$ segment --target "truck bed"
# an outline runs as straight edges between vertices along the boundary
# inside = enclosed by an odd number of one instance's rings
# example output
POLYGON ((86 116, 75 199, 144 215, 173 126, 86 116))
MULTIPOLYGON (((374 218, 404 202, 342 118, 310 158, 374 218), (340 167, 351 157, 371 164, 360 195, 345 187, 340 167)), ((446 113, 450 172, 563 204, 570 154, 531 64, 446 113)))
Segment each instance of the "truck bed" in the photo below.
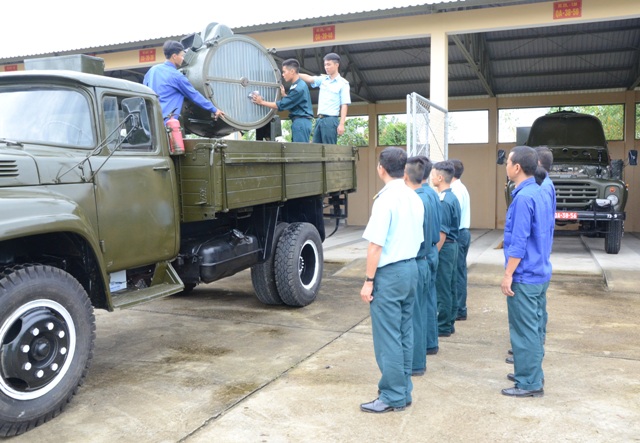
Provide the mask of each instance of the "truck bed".
POLYGON ((181 215, 183 223, 216 218, 216 213, 247 208, 255 205, 275 203, 303 197, 328 195, 332 193, 353 192, 356 188, 356 161, 357 149, 349 146, 261 141, 252 141, 198 138, 185 140, 185 154, 176 158, 181 200, 181 215))

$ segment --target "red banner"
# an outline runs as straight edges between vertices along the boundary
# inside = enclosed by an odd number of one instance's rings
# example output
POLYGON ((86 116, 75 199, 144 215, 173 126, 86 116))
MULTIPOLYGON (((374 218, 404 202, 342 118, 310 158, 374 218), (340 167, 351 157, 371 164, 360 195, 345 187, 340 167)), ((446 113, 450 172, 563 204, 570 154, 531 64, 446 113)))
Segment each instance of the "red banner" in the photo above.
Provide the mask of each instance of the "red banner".
POLYGON ((335 40, 336 36, 335 31, 335 25, 330 25, 332 26, 327 26, 313 27, 313 41, 315 42, 331 40, 335 40))
POLYGON ((156 50, 154 49, 141 49, 143 50, 139 50, 139 62, 142 63, 155 62, 156 60, 156 50))
POLYGON ((553 7, 553 19, 556 20, 560 19, 577 18, 582 16, 582 0, 574 0, 570 1, 560 1, 554 2, 553 7))
POLYGON ((18 66, 14 64, 15 65, 5 65, 4 67, 4 71, 7 72, 12 71, 16 71, 18 70, 18 66))

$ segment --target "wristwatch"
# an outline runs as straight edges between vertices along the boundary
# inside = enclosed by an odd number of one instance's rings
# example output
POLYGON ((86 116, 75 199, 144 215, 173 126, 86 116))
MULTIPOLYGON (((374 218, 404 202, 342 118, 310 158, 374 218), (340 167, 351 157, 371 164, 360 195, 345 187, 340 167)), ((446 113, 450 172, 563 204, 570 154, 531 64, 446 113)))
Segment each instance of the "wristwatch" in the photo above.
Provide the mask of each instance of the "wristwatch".
POLYGON ((374 278, 370 277, 369 277, 365 275, 365 282, 373 282, 374 280, 374 278))

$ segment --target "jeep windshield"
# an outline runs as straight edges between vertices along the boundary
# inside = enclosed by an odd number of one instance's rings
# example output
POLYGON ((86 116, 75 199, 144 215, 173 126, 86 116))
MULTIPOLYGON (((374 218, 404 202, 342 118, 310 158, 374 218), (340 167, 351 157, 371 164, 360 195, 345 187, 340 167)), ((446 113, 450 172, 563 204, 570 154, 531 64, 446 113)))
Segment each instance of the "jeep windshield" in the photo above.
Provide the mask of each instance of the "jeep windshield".
POLYGON ((8 88, 0 89, 0 139, 8 140, 16 142, 53 145, 61 145, 85 148, 91 148, 95 146, 95 136, 92 123, 91 109, 88 97, 76 90, 65 88, 44 87, 14 88, 8 88))

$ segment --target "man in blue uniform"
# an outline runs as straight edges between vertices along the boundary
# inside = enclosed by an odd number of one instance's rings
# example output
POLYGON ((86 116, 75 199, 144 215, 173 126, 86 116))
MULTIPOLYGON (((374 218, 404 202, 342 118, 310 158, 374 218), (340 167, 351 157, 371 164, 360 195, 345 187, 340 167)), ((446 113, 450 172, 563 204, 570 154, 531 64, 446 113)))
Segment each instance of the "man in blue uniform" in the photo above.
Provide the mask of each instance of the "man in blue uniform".
POLYGON ((320 89, 318 100, 318 117, 314 131, 313 138, 313 143, 337 144, 337 136, 344 134, 348 105, 351 103, 349 82, 339 75, 340 56, 335 53, 327 53, 324 58, 324 66, 326 75, 316 76, 312 76, 305 74, 300 74, 300 77, 313 88, 319 87, 320 89))
POLYGON ((433 215, 433 225, 432 236, 429 241, 431 245, 427 256, 427 260, 429 267, 429 283, 427 305, 427 321, 426 325, 427 331, 427 343, 426 355, 436 355, 439 349, 438 340, 438 317, 437 298, 436 281, 439 258, 438 243, 440 239, 441 212, 442 212, 440 200, 438 195, 428 182, 433 166, 429 158, 425 156, 419 156, 424 165, 424 176, 422 182, 422 188, 429 202, 429 213, 433 215))
POLYGON ((405 171, 404 180, 408 187, 414 190, 421 200, 424 208, 423 231, 424 239, 417 254, 416 260, 418 268, 418 281, 414 304, 413 317, 414 344, 413 351, 412 376, 422 376, 426 372, 427 364, 426 358, 427 340, 427 327, 430 322, 434 322, 436 318, 429 318, 430 284, 430 270, 428 260, 428 255, 432 248, 432 244, 437 242, 439 225, 435 224, 433 211, 425 188, 421 187, 425 169, 425 163, 418 157, 412 157, 407 160, 405 171), (434 235, 437 237, 434 242, 434 235))
POLYGON ((162 110, 163 117, 167 120, 172 112, 174 117, 177 118, 181 112, 185 98, 207 111, 211 112, 215 119, 225 114, 216 108, 212 103, 195 89, 184 75, 178 71, 184 61, 185 50, 183 46, 180 42, 169 40, 163 46, 163 50, 166 60, 163 64, 156 65, 150 68, 144 77, 143 84, 149 87, 157 93, 162 110))
POLYGON ((406 158, 405 150, 395 147, 388 147, 381 152, 377 169, 378 175, 385 185, 375 197, 371 216, 362 237, 369 241, 366 263, 365 280, 360 293, 362 300, 370 305, 374 350, 377 363, 382 374, 378 385, 379 397, 368 403, 360 404, 363 412, 379 413, 402 410, 412 402, 411 370, 413 354, 413 332, 412 323, 413 307, 418 279, 418 271, 415 258, 423 238, 423 228, 424 210, 421 200, 415 192, 406 186, 403 180, 406 158))
POLYGON ((446 160, 436 163, 433 167, 431 175, 433 185, 438 190, 442 209, 441 215, 440 238, 438 243, 439 259, 436 280, 436 290, 438 301, 438 331, 439 337, 447 337, 455 332, 455 321, 457 313, 456 278, 455 270, 457 261, 457 241, 460 222, 460 204, 451 190, 450 186, 455 169, 451 161, 446 160))
POLYGON ((550 224, 554 222, 554 217, 540 187, 536 184, 534 175, 538 162, 538 157, 534 149, 526 146, 517 146, 511 150, 506 165, 507 176, 516 186, 512 193, 513 198, 507 212, 504 231, 505 272, 501 284, 501 291, 507 298, 510 337, 513 352, 514 366, 514 387, 503 389, 501 394, 516 397, 540 397, 544 395, 542 362, 544 354, 543 332, 545 295, 551 276, 551 264, 549 258, 552 243, 550 224))
POLYGON ((289 110, 289 117, 292 121, 292 141, 309 143, 312 125, 313 111, 309 90, 307 84, 299 77, 299 64, 297 60, 293 59, 287 59, 282 64, 282 76, 286 82, 291 83, 288 94, 285 93, 284 86, 281 85, 282 99, 275 102, 267 102, 259 95, 253 95, 252 99, 254 103, 280 111, 289 110))
POLYGON ((456 272, 457 312, 455 321, 467 319, 467 256, 470 245, 470 198, 468 190, 461 180, 464 169, 463 163, 457 159, 451 159, 455 169, 454 176, 451 183, 451 190, 458 199, 461 209, 461 213, 457 244, 458 244, 458 253, 455 274, 456 272))

